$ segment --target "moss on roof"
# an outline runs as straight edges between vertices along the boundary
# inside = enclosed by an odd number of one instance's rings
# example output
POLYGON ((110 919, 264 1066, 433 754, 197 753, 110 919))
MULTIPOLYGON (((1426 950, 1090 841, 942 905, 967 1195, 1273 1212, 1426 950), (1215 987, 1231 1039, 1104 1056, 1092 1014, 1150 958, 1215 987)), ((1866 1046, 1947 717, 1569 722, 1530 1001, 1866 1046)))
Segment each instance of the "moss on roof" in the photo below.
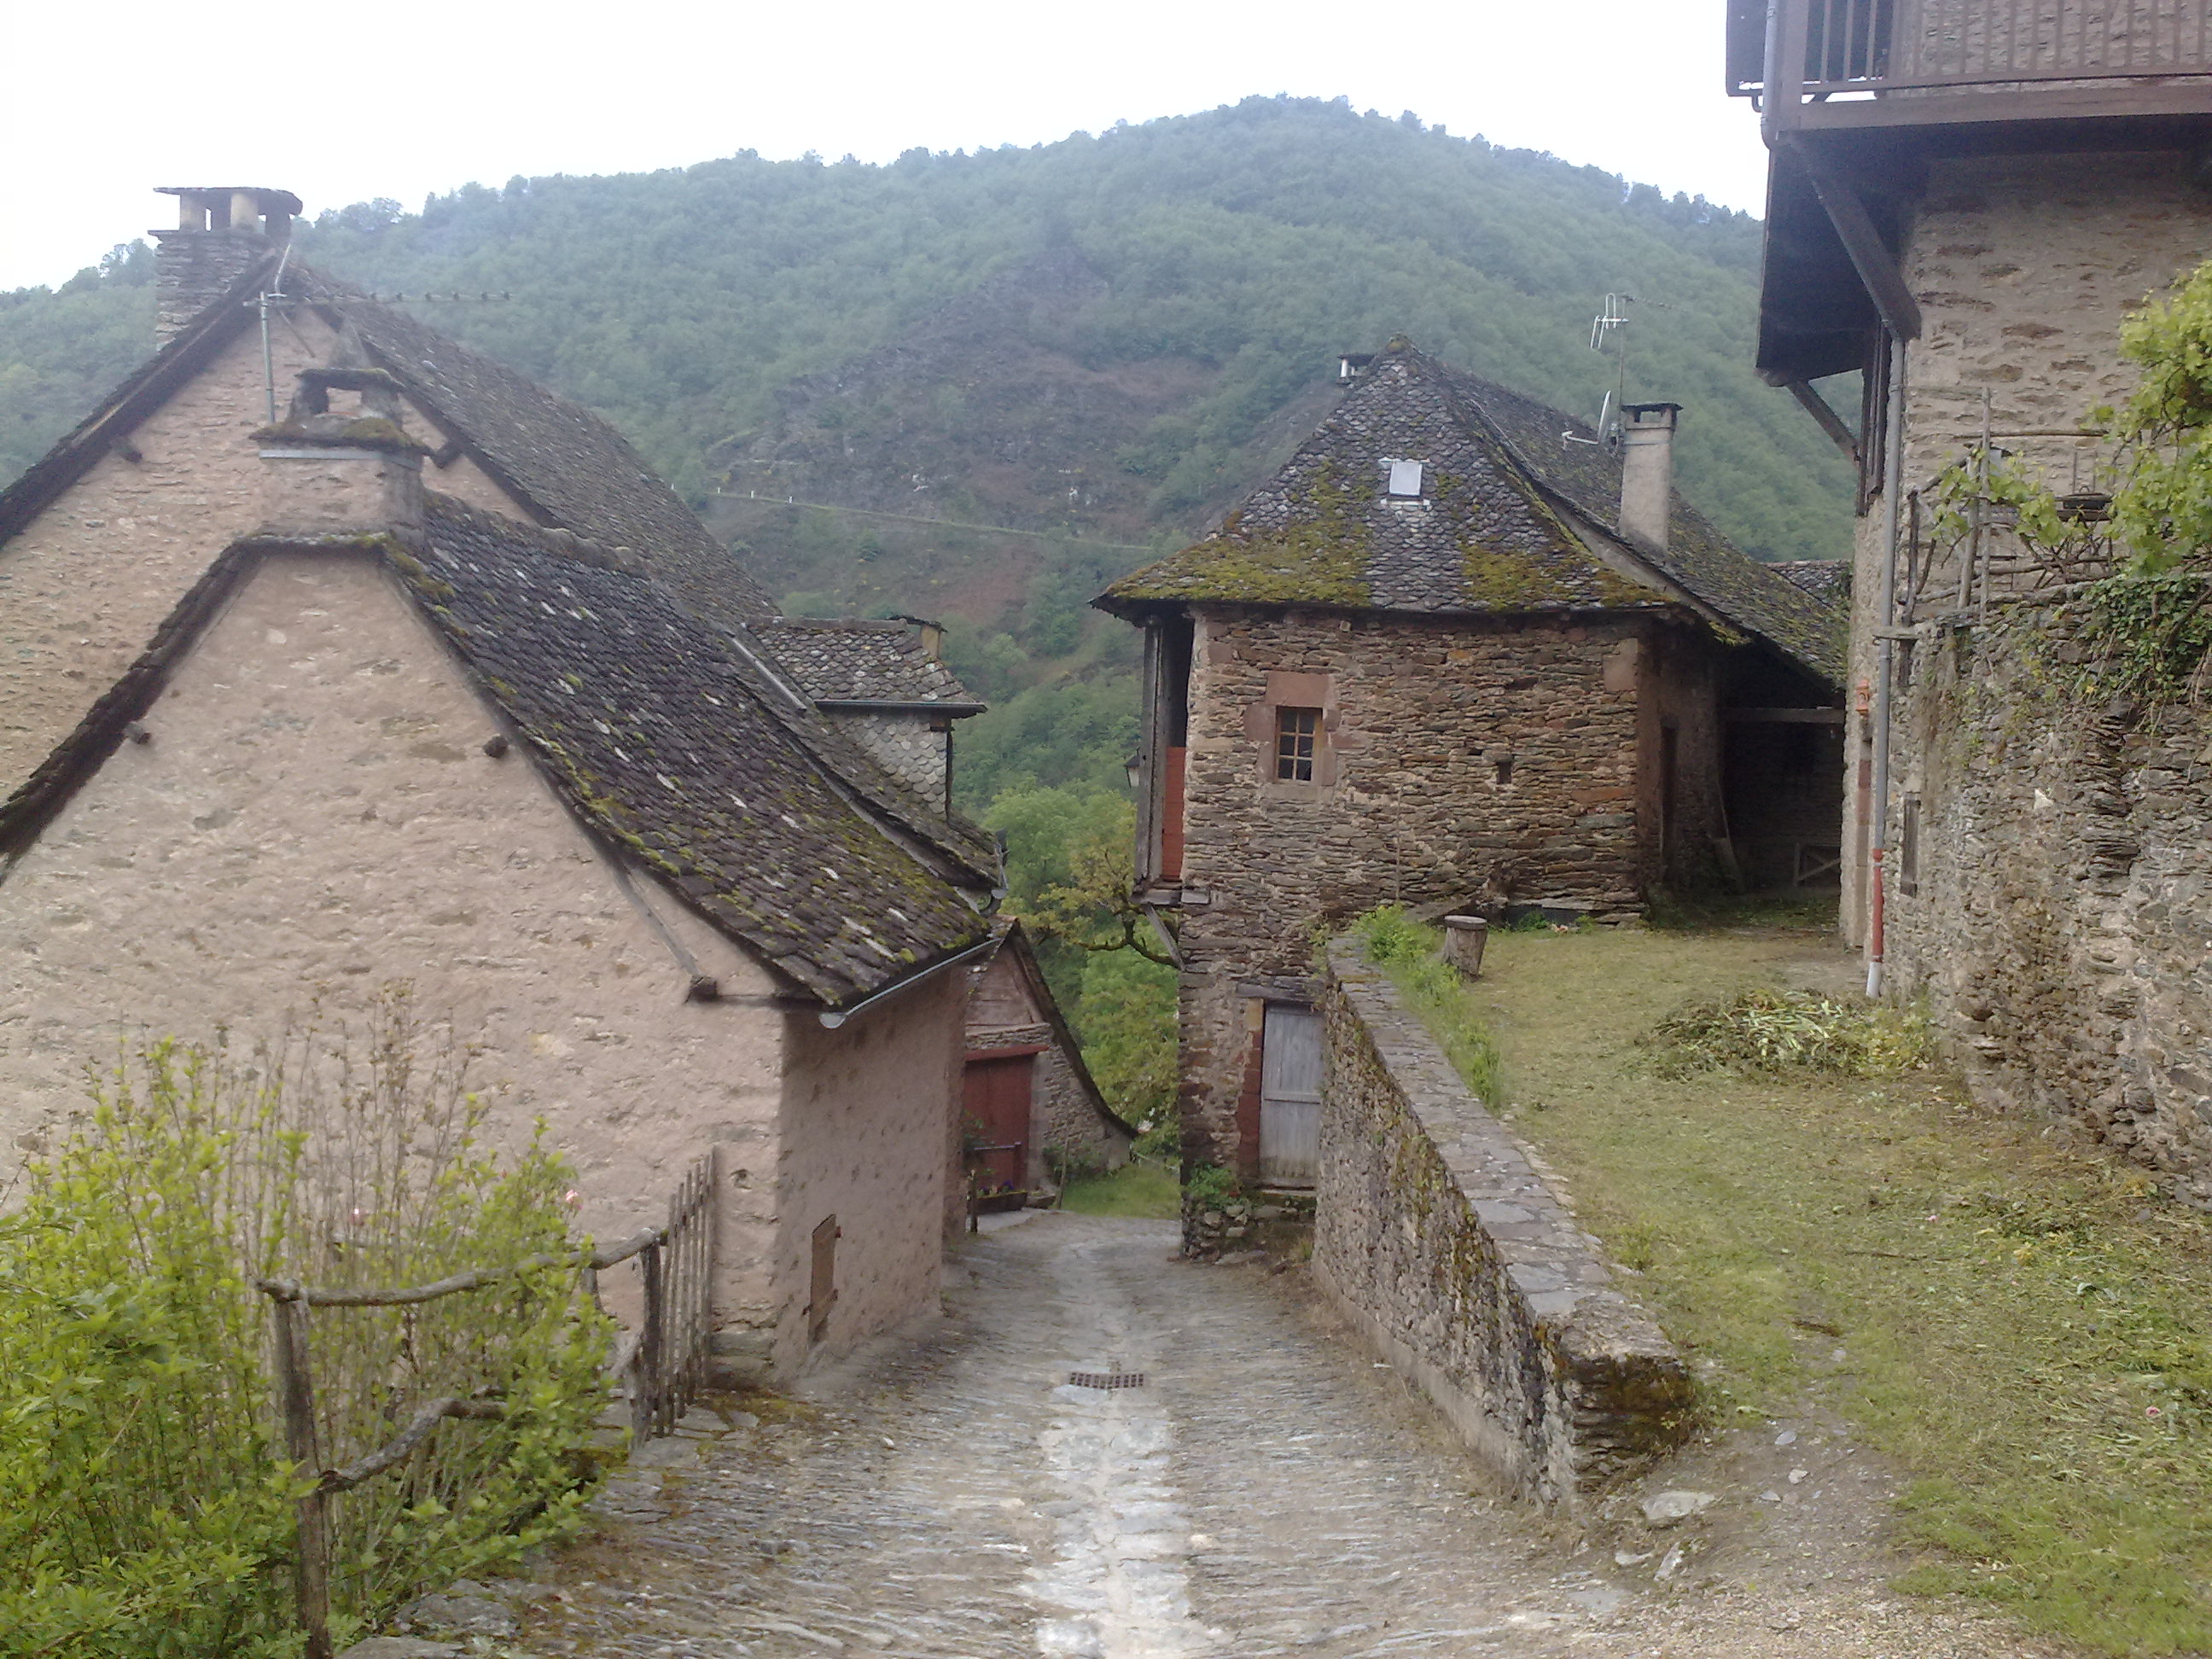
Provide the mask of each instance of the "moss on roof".
POLYGON ((1243 510, 1231 514, 1214 536, 1116 582, 1113 592, 1134 599, 1206 599, 1363 606, 1373 602, 1364 578, 1372 537, 1358 513, 1374 499, 1372 481, 1349 478, 1326 458, 1286 493, 1291 509, 1273 523, 1255 526, 1243 510))
POLYGON ((776 712, 774 694, 721 633, 695 617, 650 578, 574 559, 544 533, 433 494, 424 556, 395 555, 390 562, 483 687, 511 720, 573 811, 654 871, 697 910, 805 991, 831 1004, 847 1003, 988 937, 988 892, 936 862, 902 822, 882 816, 776 712))
POLYGON ((1620 460, 1587 427, 1539 403, 1436 362, 1395 338, 1282 468, 1205 540, 1117 581, 1096 603, 1124 616, 1172 602, 1332 605, 1431 613, 1643 608, 1677 603, 1685 592, 1723 620, 1723 632, 1759 637, 1831 683, 1840 683, 1847 619, 1840 607, 1807 592, 1736 550, 1677 495, 1666 550, 1626 538, 1617 524, 1620 460), (1393 461, 1421 463, 1419 495, 1392 497, 1385 489, 1393 461))

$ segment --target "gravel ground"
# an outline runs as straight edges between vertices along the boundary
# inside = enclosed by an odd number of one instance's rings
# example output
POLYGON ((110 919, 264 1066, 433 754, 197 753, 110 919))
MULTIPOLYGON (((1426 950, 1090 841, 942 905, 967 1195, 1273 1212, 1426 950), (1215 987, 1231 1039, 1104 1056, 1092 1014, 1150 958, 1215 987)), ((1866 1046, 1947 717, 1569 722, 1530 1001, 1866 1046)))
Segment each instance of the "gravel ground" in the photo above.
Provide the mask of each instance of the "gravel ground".
POLYGON ((1588 1655, 1595 1659, 1983 1659, 2063 1653, 1954 1608, 1899 1597, 1883 1587, 1898 1565, 1882 1540, 1890 1476, 1838 1423, 1810 1417, 1698 1449, 1580 1528, 1505 1502, 1391 1372, 1354 1346, 1299 1273, 1177 1262, 1173 1224, 1040 1213, 973 1243, 950 1275, 949 1315, 812 1376, 800 1398, 718 1419, 701 1411, 681 1437, 657 1443, 598 1503, 602 1534, 553 1564, 557 1593, 528 1609, 519 1651, 605 1659, 750 1655, 789 1659, 844 1651, 931 1659, 1141 1659, 1588 1655), (1712 1492, 1706 1512, 1661 1532, 1645 1525, 1639 1499, 1665 1486, 1712 1492), (1071 1387, 1073 1372, 1143 1374, 1141 1387, 1071 1387))

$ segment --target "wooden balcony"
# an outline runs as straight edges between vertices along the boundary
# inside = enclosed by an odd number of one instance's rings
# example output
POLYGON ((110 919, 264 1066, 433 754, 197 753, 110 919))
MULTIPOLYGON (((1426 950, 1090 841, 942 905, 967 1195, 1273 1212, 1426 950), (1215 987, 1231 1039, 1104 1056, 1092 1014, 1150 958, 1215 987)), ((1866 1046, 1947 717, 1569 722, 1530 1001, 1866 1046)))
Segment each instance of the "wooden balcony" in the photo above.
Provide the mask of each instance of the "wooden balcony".
POLYGON ((1729 0, 1727 60, 1728 91, 1758 100, 1770 140, 1784 132, 1834 132, 2053 121, 2076 123, 2203 116, 2212 110, 2212 0, 1729 0))

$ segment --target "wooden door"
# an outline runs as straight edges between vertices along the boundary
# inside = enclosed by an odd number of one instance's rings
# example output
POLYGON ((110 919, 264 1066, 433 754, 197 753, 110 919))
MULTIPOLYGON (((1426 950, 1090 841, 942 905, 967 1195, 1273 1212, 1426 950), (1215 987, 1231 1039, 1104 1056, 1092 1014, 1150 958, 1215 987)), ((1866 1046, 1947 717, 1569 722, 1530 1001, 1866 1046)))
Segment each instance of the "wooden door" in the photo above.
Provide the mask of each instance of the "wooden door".
POLYGON ((1322 1021, 1312 1010, 1272 1003, 1266 1007, 1262 1039, 1262 1075, 1260 1131, 1260 1179, 1264 1185, 1310 1187, 1317 1178, 1322 1060, 1322 1021))
POLYGON ((979 1193, 1021 1191, 1026 1188, 1036 1054, 1030 1053, 969 1060, 964 1069, 965 1107, 979 1193))
POLYGON ((842 1233, 834 1214, 817 1224, 811 1233, 811 1290, 807 1315, 810 1343, 818 1343, 826 1336, 830 1310, 837 1297, 836 1285, 836 1242, 842 1233))

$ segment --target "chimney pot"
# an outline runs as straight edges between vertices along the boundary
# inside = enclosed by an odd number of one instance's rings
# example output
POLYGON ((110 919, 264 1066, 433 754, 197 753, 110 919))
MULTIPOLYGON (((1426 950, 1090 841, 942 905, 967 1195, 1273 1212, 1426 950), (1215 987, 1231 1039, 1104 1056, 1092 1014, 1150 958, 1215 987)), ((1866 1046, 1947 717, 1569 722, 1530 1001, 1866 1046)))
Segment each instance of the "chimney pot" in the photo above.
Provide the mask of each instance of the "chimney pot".
POLYGON ((173 229, 156 229, 157 340, 165 344, 240 280, 259 260, 289 240, 292 218, 301 210, 299 198, 289 191, 258 187, 163 187, 158 191, 179 198, 178 226, 173 229))
POLYGON ((1668 545, 1672 501, 1673 443, 1680 405, 1670 403, 1624 404, 1620 430, 1622 470, 1620 529, 1629 539, 1650 544, 1663 553, 1668 545))

